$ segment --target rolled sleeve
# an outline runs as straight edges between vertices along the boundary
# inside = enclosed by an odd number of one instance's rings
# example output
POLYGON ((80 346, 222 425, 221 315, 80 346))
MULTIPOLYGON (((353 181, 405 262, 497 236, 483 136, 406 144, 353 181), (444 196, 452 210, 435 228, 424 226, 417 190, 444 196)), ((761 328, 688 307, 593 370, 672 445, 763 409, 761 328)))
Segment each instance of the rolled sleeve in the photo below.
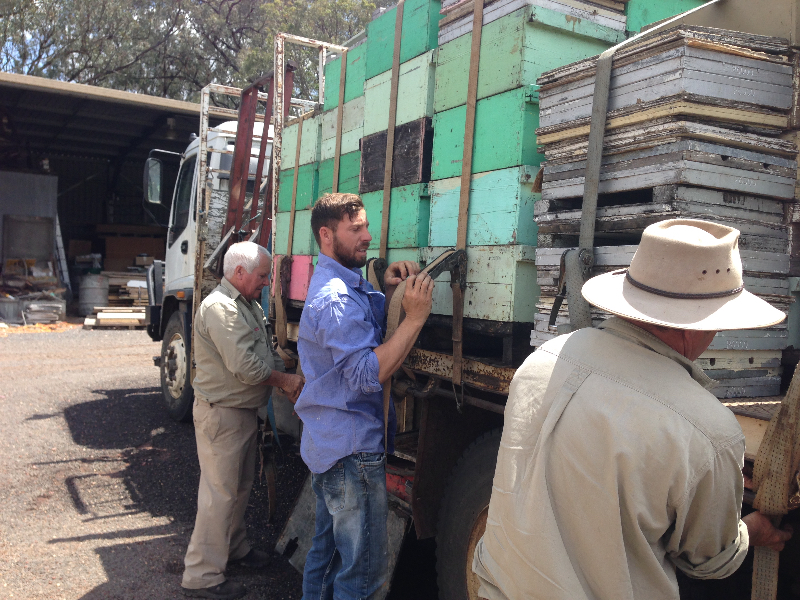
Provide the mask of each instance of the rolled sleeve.
POLYGON ((206 328, 209 336, 216 347, 226 368, 241 382, 248 385, 256 385, 268 379, 274 370, 261 358, 255 352, 255 334, 244 320, 240 318, 235 307, 227 304, 219 302, 208 307, 206 315, 206 328))
POLYGON ((336 295, 331 301, 321 316, 317 335, 320 345, 327 348, 331 353, 335 368, 341 373, 344 380, 351 390, 365 394, 377 392, 382 389, 379 379, 379 364, 377 356, 373 351, 380 341, 376 338, 374 326, 370 321, 364 320, 363 310, 349 297, 336 295))
POLYGON ((670 558, 676 566, 689 576, 698 579, 716 579, 728 577, 740 567, 747 553, 749 541, 746 525, 739 519, 743 492, 740 456, 743 456, 743 441, 736 441, 718 452, 678 510, 674 529, 667 547, 670 558))

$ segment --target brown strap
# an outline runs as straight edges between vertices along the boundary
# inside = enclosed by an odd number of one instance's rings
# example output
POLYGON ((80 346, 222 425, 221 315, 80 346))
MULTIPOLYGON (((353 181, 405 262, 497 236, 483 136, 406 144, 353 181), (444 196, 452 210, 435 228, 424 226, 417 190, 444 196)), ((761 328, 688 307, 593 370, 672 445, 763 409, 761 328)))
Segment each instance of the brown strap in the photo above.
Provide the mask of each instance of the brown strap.
POLYGON ((392 172, 394 141, 397 107, 397 94, 399 82, 400 49, 401 45, 402 25, 404 10, 404 0, 399 0, 397 5, 394 38, 393 59, 391 77, 389 114, 384 177, 382 217, 381 224, 381 236, 379 250, 379 257, 385 259, 387 251, 392 172))
POLYGON ((306 118, 313 113, 313 111, 302 115, 298 119, 298 124, 297 145, 295 155, 295 162, 293 176, 293 185, 291 201, 290 219, 289 226, 287 256, 292 256, 292 251, 294 230, 296 207, 297 188, 298 186, 299 164, 301 149, 303 125, 306 118))
POLYGON ((276 259, 275 272, 277 281, 274 282, 275 288, 275 314, 276 318, 275 329, 275 333, 277 337, 279 348, 285 348, 288 342, 287 333, 287 318, 285 304, 285 298, 282 287, 281 278, 282 264, 285 257, 279 255, 276 259))
MULTIPOLYGON (((772 519, 774 525, 779 525, 780 517, 789 511, 789 502, 793 482, 800 466, 800 374, 800 363, 796 368, 787 393, 782 402, 780 408, 770 421, 756 456, 753 473, 753 489, 757 491, 753 507, 772 519)), ((779 552, 763 547, 756 547, 754 561, 752 595, 752 600, 775 600, 777 593, 779 552)))
MULTIPOLYGON (((387 312, 387 326, 384 341, 390 339, 405 316, 402 306, 402 302, 405 292, 407 280, 403 280, 395 289, 390 302, 387 312)), ((383 386, 383 402, 384 432, 385 452, 388 452, 388 432, 389 412, 391 397, 391 391, 392 375, 389 379, 383 386)), ((449 251, 444 253, 435 260, 426 266, 421 272, 429 272, 435 267, 448 257, 455 251, 449 251)))
POLYGON ((378 277, 375 268, 375 259, 370 259, 367 264, 367 281, 372 285, 375 290, 380 291, 382 288, 378 277))
POLYGON ((338 110, 337 111, 336 132, 335 145, 334 166, 332 188, 332 192, 338 192, 338 186, 340 162, 343 116, 343 109, 345 93, 347 57, 347 50, 344 50, 341 54, 338 110))
MULTIPOLYGON (((478 77, 483 18, 484 0, 475 0, 474 5, 469 74, 466 107, 466 115, 462 162, 456 248, 465 250, 467 243, 467 230, 471 180, 478 77)), ((451 281, 453 300, 452 336, 453 346, 453 368, 452 381, 454 385, 461 385, 463 366, 463 312, 464 306, 463 291, 457 281, 451 281)))

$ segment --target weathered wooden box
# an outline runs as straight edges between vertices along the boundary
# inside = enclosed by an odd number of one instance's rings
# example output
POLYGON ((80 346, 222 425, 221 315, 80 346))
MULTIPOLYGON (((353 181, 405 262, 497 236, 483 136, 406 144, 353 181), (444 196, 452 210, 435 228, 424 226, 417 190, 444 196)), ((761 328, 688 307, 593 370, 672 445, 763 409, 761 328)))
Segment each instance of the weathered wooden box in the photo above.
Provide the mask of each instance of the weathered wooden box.
MULTIPOLYGON (((366 59, 366 40, 357 46, 348 50, 346 57, 347 64, 345 78, 345 89, 344 102, 347 103, 358 97, 363 96, 364 90, 366 59)), ((340 81, 341 59, 340 57, 326 63, 324 72, 325 78, 325 96, 323 110, 327 111, 338 106, 340 92, 339 87, 340 81)))
MULTIPOLYGON (((320 130, 322 119, 320 114, 303 120, 303 126, 299 164, 304 165, 317 162, 320 156, 320 130)), ((293 168, 295 163, 299 123, 296 119, 293 123, 284 128, 282 137, 281 160, 281 170, 293 168)))
MULTIPOLYGON (((291 276, 288 290, 283 290, 284 295, 289 299, 303 301, 305 301, 307 294, 311 277, 313 274, 315 261, 313 256, 305 255, 292 255, 291 276)), ((279 281, 279 275, 276 271, 278 260, 282 255, 276 255, 273 262, 272 277, 273 282, 279 281)), ((273 284, 270 290, 270 295, 275 296, 277 285, 273 284)))
MULTIPOLYGON (((517 244, 531 246, 536 246, 538 228, 533 219, 535 202, 539 199, 539 194, 533 192, 533 184, 537 171, 537 167, 522 166, 512 168, 475 174, 472 178, 467 228, 467 246, 503 246, 517 244)), ((460 187, 460 177, 430 182, 431 201, 430 232, 430 246, 456 246, 460 187)))
MULTIPOLYGON (((342 116, 342 136, 340 154, 345 154, 359 150, 360 140, 364 134, 364 113, 365 99, 363 95, 355 99, 345 103, 342 116)), ((324 161, 334 157, 336 141, 336 129, 338 109, 333 109, 322 114, 320 161, 324 161)))
MULTIPOLYGON (((297 181, 297 192, 295 204, 295 210, 302 210, 312 205, 318 196, 318 162, 299 166, 297 181)), ((291 201, 293 189, 294 175, 294 168, 290 168, 282 171, 280 175, 280 185, 278 197, 278 212, 291 210, 291 201)))
MULTIPOLYGON (((479 100, 476 107, 472 172, 479 173, 522 165, 538 166, 544 157, 537 152, 535 132, 538 126, 539 109, 534 90, 527 86, 479 100)), ((459 176, 461 171, 466 114, 466 106, 462 105, 434 115, 433 122, 434 134, 431 179, 436 180, 459 176)))
MULTIPOLYGON (((467 247, 467 285, 464 295, 464 317, 469 318, 503 322, 533 322, 539 295, 539 288, 536 281, 535 247, 522 245, 467 247)), ((452 296, 449 272, 445 272, 437 278, 434 290, 432 314, 452 315, 452 296)), ((428 263, 445 251, 447 247, 427 247, 420 249, 421 260, 428 263)))
MULTIPOLYGON (((435 50, 431 50, 400 65, 399 72, 396 120, 395 125, 399 125, 423 118, 433 116, 435 60, 435 50)), ((386 71, 366 81, 365 85, 364 136, 388 129, 391 82, 391 71, 386 71)))
MULTIPOLYGON (((589 3, 578 0, 499 0, 495 2, 484 4, 483 23, 484 27, 520 8, 530 6, 539 21, 552 27, 567 29, 577 34, 606 41, 610 46, 625 40, 626 19, 623 13, 602 6, 598 3, 589 3)), ((447 13, 440 23, 438 39, 440 45, 472 32, 473 16, 470 3, 464 3, 464 7, 457 7, 447 13)))
MULTIPOLYGON (((318 254, 319 250, 311 230, 311 209, 296 211, 293 235, 292 255, 313 255, 318 254)), ((274 229, 275 233, 275 252, 278 254, 287 254, 290 219, 291 212, 278 212, 276 215, 276 220, 274 229)))
MULTIPOLYGON (((392 188, 390 196, 390 206, 387 248, 416 248, 428 245, 430 216, 430 197, 427 184, 418 183, 392 188)), ((364 203, 370 225, 369 230, 373 238, 372 245, 379 248, 381 241, 381 222, 383 211, 383 190, 362 194, 362 199, 364 203)))
MULTIPOLYGON (((477 98, 481 99, 526 85, 535 84, 536 80, 544 71, 600 53, 610 46, 607 42, 573 32, 562 18, 563 27, 550 26, 548 21, 542 19, 542 14, 550 14, 533 6, 527 6, 488 24, 482 29, 477 98)), ((442 45, 437 52, 435 82, 434 111, 438 113, 466 103, 471 45, 471 36, 463 35, 442 45)))
MULTIPOLYGON (((405 62, 437 47, 438 24, 441 17, 439 13, 441 4, 438 0, 407 0, 404 4, 400 51, 400 64, 405 62)), ((396 14, 396 6, 387 10, 367 25, 366 60, 365 79, 369 79, 392 68, 396 14)))
MULTIPOLYGON (((351 193, 358 194, 360 166, 361 160, 361 151, 347 153, 340 157, 339 178, 338 192, 343 193, 351 193)), ((319 165, 319 180, 317 197, 332 191, 334 166, 334 158, 323 161, 319 165)))
MULTIPOLYGON (((387 250, 386 259, 388 264, 399 261, 409 261, 419 263, 420 261, 420 248, 388 248, 387 250)), ((373 244, 367 253, 368 258, 379 258, 379 249, 373 241, 373 244)), ((373 227, 371 224, 370 230, 372 231, 373 227)))
MULTIPOLYGON (((430 178, 430 169, 434 134, 431 125, 431 118, 427 117, 395 127, 392 167, 392 187, 398 187, 410 184, 427 182, 430 178)), ((383 189, 386 160, 387 130, 363 138, 361 144, 360 192, 365 193, 383 189)))

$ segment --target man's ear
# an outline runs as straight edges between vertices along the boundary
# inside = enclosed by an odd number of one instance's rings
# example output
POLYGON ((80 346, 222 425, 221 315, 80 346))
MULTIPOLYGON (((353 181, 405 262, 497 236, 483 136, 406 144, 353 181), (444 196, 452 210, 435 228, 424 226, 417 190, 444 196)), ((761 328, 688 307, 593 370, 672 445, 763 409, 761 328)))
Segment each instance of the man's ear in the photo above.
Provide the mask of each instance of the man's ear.
POLYGON ((321 226, 319 230, 320 239, 323 240, 328 241, 332 240, 333 232, 330 228, 325 226, 321 226))

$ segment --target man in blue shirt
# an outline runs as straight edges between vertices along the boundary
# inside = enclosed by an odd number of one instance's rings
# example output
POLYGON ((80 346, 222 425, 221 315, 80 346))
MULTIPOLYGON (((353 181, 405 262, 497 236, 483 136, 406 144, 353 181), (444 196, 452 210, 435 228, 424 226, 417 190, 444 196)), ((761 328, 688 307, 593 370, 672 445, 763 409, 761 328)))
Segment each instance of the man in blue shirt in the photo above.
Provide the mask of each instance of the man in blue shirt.
MULTIPOLYGON (((390 264, 385 275, 386 296, 364 279, 361 272, 371 240, 364 206, 358 195, 333 193, 322 196, 312 209, 311 226, 320 249, 319 260, 311 280, 299 327, 298 350, 306 384, 294 408, 304 424, 300 452, 312 473, 312 487, 317 497, 315 535, 304 566, 303 600, 369 599, 388 582, 387 501, 386 494, 382 387, 402 363, 412 347, 431 309, 434 281, 410 260, 390 264), (406 316, 390 338, 382 344, 386 323, 385 310, 397 285, 407 279, 402 305, 406 316)), ((392 450, 395 411, 391 406, 387 445, 392 450)))

